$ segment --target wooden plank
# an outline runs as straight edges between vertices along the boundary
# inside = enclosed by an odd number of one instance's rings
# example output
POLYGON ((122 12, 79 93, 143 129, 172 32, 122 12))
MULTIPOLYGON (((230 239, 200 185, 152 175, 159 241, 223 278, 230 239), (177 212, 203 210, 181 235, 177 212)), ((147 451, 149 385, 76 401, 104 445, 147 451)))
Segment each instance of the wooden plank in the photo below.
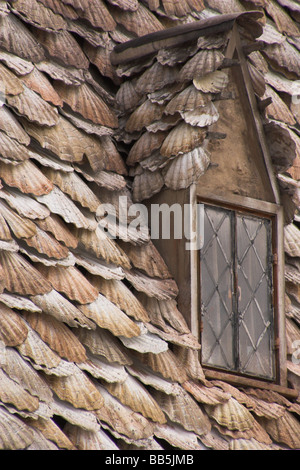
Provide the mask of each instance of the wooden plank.
POLYGON ((259 380, 241 376, 229 374, 217 371, 204 368, 204 373, 206 378, 209 379, 219 380, 230 383, 235 386, 251 387, 255 388, 259 388, 273 391, 278 393, 290 399, 294 399, 298 398, 299 393, 297 390, 264 381, 259 380))
POLYGON ((234 206, 254 211, 267 214, 272 214, 277 215, 281 210, 281 206, 273 203, 235 194, 229 194, 229 193, 224 196, 212 193, 207 192, 203 187, 198 186, 197 190, 197 194, 200 199, 204 201, 209 201, 226 205, 234 205, 234 206))

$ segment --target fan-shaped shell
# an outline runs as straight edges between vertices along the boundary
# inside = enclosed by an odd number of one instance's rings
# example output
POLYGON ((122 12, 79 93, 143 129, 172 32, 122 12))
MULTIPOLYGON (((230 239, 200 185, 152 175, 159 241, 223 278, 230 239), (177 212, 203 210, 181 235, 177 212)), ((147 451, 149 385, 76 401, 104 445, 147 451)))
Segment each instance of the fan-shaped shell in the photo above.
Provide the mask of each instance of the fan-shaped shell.
POLYGON ((16 140, 19 144, 23 144, 24 146, 28 146, 30 142, 30 138, 18 121, 13 113, 5 106, 0 106, 0 127, 1 131, 5 132, 9 137, 16 140))
POLYGON ((41 229, 54 235, 55 239, 60 242, 63 242, 67 247, 75 249, 78 245, 78 241, 76 237, 72 234, 70 230, 60 217, 54 214, 49 215, 51 216, 44 218, 46 219, 36 221, 37 224, 41 229))
POLYGON ((57 92, 64 102, 70 106, 73 111, 78 113, 86 119, 98 124, 104 125, 109 127, 116 128, 118 124, 117 117, 98 94, 87 84, 83 84, 78 86, 68 86, 61 82, 55 82, 54 86, 57 92))
POLYGON ((154 103, 148 99, 139 106, 133 112, 129 117, 127 121, 126 120, 125 130, 130 133, 137 131, 141 131, 142 129, 155 121, 159 120, 162 116, 164 108, 158 104, 154 103))
POLYGON ((258 450, 270 450, 271 448, 270 446, 266 445, 263 444, 257 441, 253 438, 251 439, 232 439, 230 442, 229 446, 229 450, 242 450, 246 451, 253 450, 257 451, 258 450))
POLYGON ((11 309, 4 304, 0 303, 0 310, 1 314, 0 319, 0 340, 3 341, 6 346, 15 346, 23 343, 27 337, 28 331, 25 323, 19 315, 11 309))
POLYGON ((139 3, 137 10, 132 12, 118 9, 114 9, 114 18, 116 22, 122 25, 129 31, 134 32, 137 36, 141 36, 157 31, 162 30, 163 26, 160 21, 156 18, 154 14, 146 8, 143 4, 139 3))
POLYGON ((190 152, 200 145, 201 145, 205 138, 206 134, 205 128, 200 128, 191 126, 183 121, 177 125, 168 135, 164 141, 160 150, 160 153, 164 156, 169 157, 176 156, 190 152))
POLYGON ((212 98, 211 93, 204 93, 199 90, 192 84, 176 95, 166 106, 165 110, 165 114, 174 114, 177 112, 186 113, 184 112, 192 111, 202 106, 205 106, 209 104, 212 98))
POLYGON ((210 157, 207 151, 200 147, 198 147, 190 152, 175 158, 166 169, 164 175, 164 181, 166 186, 172 189, 177 190, 189 187, 193 183, 197 181, 204 174, 208 167, 210 162, 210 157))
POLYGON ((28 358, 33 361, 33 365, 36 366, 45 367, 51 370, 59 365, 61 361, 60 357, 53 351, 50 348, 31 327, 27 323, 28 334, 25 340, 22 344, 17 346, 18 350, 24 358, 28 358))
POLYGON ((175 281, 172 279, 161 280, 161 279, 150 278, 141 272, 137 270, 132 269, 131 271, 126 271, 126 277, 128 281, 132 284, 137 291, 143 292, 150 297, 154 297, 159 300, 163 300, 172 299, 178 296, 178 288, 175 281))
POLYGON ((284 247, 287 254, 293 257, 300 257, 300 232, 298 228, 295 224, 291 223, 284 228, 285 235, 284 240, 284 247))
POLYGON ((216 49, 208 50, 204 49, 201 50, 190 59, 188 61, 182 68, 179 74, 179 80, 183 81, 187 81, 192 80, 196 78, 203 77, 208 74, 215 72, 222 63, 224 59, 224 55, 220 51, 216 49))
POLYGON ((1 402, 15 406, 19 410, 26 410, 32 412, 36 411, 39 405, 39 401, 38 398, 31 395, 18 384, 16 382, 9 378, 7 374, 0 368, 0 396, 1 402))
POLYGON ((27 148, 23 145, 19 143, 14 139, 11 138, 3 132, 0 132, 0 155, 9 163, 15 163, 19 162, 24 161, 30 158, 30 154, 27 148))
POLYGON ((53 11, 47 8, 41 3, 34 0, 18 0, 13 2, 12 10, 18 15, 26 22, 36 27, 48 30, 53 30, 58 31, 64 29, 66 25, 64 18, 60 15, 55 14, 53 11))
POLYGON ((141 361, 155 372, 157 372, 164 377, 173 381, 181 383, 185 382, 188 378, 186 372, 181 364, 173 353, 170 349, 165 351, 157 354, 149 353, 144 354, 138 356, 141 361))
POLYGON ((86 305, 80 306, 80 310, 89 318, 95 322, 99 327, 107 329, 113 333, 116 336, 134 337, 140 335, 140 328, 121 310, 115 305, 103 296, 100 293, 95 301, 86 305))
POLYGON ((166 137, 167 133, 158 131, 154 133, 146 131, 133 145, 130 150, 126 162, 129 165, 133 165, 133 164, 145 159, 150 156, 156 150, 158 150, 166 137))
POLYGON ((36 225, 31 220, 21 217, 7 206, 4 202, 0 201, 0 212, 3 217, 14 234, 18 238, 28 238, 33 237, 36 233, 36 225))
POLYGON ((153 92, 162 88, 167 85, 171 84, 175 82, 177 78, 178 71, 176 68, 163 65, 156 61, 152 66, 145 71, 137 80, 135 87, 137 92, 141 95, 153 92))
POLYGON ((254 419, 250 412, 233 397, 226 402, 222 404, 217 405, 213 407, 206 406, 206 410, 211 418, 215 420, 218 424, 227 428, 231 430, 246 431, 250 429, 254 426, 254 419))
POLYGON ((4 96, 5 97, 8 95, 16 96, 22 93, 24 89, 21 80, 11 71, 5 66, 4 65, 0 63, 0 89, 4 96))
POLYGON ((0 409, 0 448, 3 450, 17 450, 24 449, 30 446, 33 441, 33 433, 29 426, 22 421, 16 416, 10 413, 2 407, 0 409))
POLYGON ((0 176, 5 182, 8 186, 12 186, 18 188, 22 192, 28 194, 33 194, 38 196, 49 193, 53 189, 53 185, 31 160, 27 160, 18 165, 11 165, 0 162, 0 176))
POLYGON ((215 106, 212 102, 207 105, 199 108, 194 109, 193 111, 183 112, 180 113, 185 122, 193 126, 203 127, 212 125, 214 123, 219 119, 219 114, 215 106))
POLYGON ((196 89, 205 93, 218 93, 222 91, 228 84, 229 80, 227 72, 217 70, 201 77, 197 77, 193 79, 193 84, 196 88, 196 89))
POLYGON ((105 388, 114 396, 120 400, 122 404, 129 406, 133 410, 142 414, 145 418, 149 418, 156 422, 161 423, 165 423, 166 421, 165 417, 162 411, 156 402, 149 393, 135 378, 128 376, 125 382, 121 383, 113 384, 106 384, 105 388))
POLYGON ((84 372, 83 373, 78 367, 73 374, 65 377, 58 377, 52 376, 48 378, 50 385, 53 390, 61 400, 64 400, 72 404, 75 408, 79 408, 87 410, 95 410, 101 408, 103 405, 104 401, 100 393, 92 382, 84 372))
POLYGON ((97 431, 90 431, 84 430, 78 427, 73 426, 69 424, 64 428, 64 431, 68 437, 77 449, 83 451, 99 451, 103 450, 108 451, 115 451, 119 449, 117 446, 100 427, 97 431))
POLYGON ((64 433, 55 422, 51 419, 44 419, 40 418, 38 419, 29 419, 28 421, 31 427, 40 432, 42 436, 52 443, 56 443, 59 449, 75 450, 73 445, 64 433))
POLYGON ((142 97, 138 94, 133 82, 131 81, 124 81, 120 86, 116 94, 116 100, 119 106, 123 112, 129 112, 136 108, 140 103, 142 97))
POLYGON ((285 414, 277 419, 264 419, 260 420, 261 424, 272 437, 276 442, 280 442, 285 444, 293 449, 300 449, 299 434, 299 422, 293 414, 286 410, 285 414))
POLYGON ((135 176, 132 187, 133 193, 133 200, 136 202, 141 202, 144 200, 149 198, 160 191, 164 185, 164 181, 160 171, 151 172, 146 170, 141 174, 135 176))
POLYGON ((55 106, 62 106, 63 104, 61 99, 54 89, 47 77, 35 67, 30 73, 22 76, 22 82, 30 89, 39 94, 41 98, 55 106))

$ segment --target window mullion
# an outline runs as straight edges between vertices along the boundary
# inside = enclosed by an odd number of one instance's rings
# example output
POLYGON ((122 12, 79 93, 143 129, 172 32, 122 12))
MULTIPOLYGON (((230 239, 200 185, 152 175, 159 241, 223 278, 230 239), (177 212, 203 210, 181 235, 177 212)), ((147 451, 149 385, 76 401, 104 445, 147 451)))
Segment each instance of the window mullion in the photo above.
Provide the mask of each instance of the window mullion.
POLYGON ((232 210, 231 223, 231 229, 232 237, 231 235, 232 247, 232 317, 233 339, 233 354, 235 365, 235 370, 239 371, 240 366, 239 341, 239 322, 238 299, 238 288, 237 251, 237 231, 236 212, 232 210))

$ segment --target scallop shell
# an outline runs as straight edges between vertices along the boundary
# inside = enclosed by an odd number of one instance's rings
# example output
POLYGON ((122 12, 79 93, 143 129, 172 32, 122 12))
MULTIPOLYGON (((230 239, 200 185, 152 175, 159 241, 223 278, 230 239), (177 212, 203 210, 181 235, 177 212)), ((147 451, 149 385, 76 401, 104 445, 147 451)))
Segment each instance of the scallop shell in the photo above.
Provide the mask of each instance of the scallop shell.
POLYGON ((0 320, 0 340, 3 341, 6 346, 16 346, 22 344, 25 340, 28 334, 28 330, 25 323, 20 316, 11 309, 4 304, 0 303, 0 309, 1 313, 0 320))
POLYGON ((45 367, 51 369, 56 367, 60 364, 61 360, 59 356, 53 351, 49 347, 31 327, 27 323, 28 330, 28 334, 26 340, 22 344, 17 346, 18 350, 24 358, 28 358, 33 361, 32 365, 35 366, 45 367))
POLYGON ((56 351, 59 356, 68 360, 77 363, 83 362, 87 359, 85 350, 84 348, 77 338, 67 326, 49 315, 39 314, 26 312, 28 313, 24 313, 24 317, 33 329, 37 332, 44 342, 48 344, 52 350, 56 351))
POLYGON ((120 449, 117 446, 99 426, 98 431, 89 431, 67 424, 64 431, 70 440, 78 450, 83 451, 99 451, 103 450, 108 451, 115 451, 120 449))
POLYGON ((221 390, 217 387, 207 387, 199 383, 188 381, 183 384, 183 388, 195 398, 199 402, 204 404, 209 405, 215 406, 221 403, 227 402, 231 397, 231 395, 221 390))
POLYGON ((229 450, 243 450, 247 451, 252 450, 258 451, 256 450, 271 450, 271 447, 261 443, 252 438, 253 439, 232 439, 229 444, 229 450))
POLYGON ((156 103, 153 103, 148 99, 139 106, 133 112, 129 117, 126 123, 125 128, 126 132, 132 133, 136 131, 140 131, 147 126, 160 119, 162 116, 164 108, 156 103))
POLYGON ((10 106, 20 115, 26 117, 30 121, 36 123, 40 125, 50 126, 54 126, 58 121, 58 113, 57 109, 50 104, 44 100, 35 92, 26 86, 24 84, 24 88, 23 92, 16 96, 7 96, 7 101, 10 106))
POLYGON ((190 59, 188 61, 182 68, 179 74, 179 81, 187 81, 195 79, 198 79, 216 71, 222 63, 224 59, 224 55, 219 50, 215 49, 208 50, 206 49, 201 50, 190 59))
POLYGON ((54 87, 57 92, 64 102, 70 106, 73 111, 78 113, 86 119, 98 124, 104 125, 109 127, 116 128, 118 124, 118 121, 116 116, 103 100, 89 85, 85 83, 78 86, 68 86, 61 82, 55 82, 54 87))
POLYGON ((74 19, 78 19, 78 13, 69 5, 63 3, 58 0, 39 0, 45 7, 49 8, 55 13, 59 14, 65 18, 76 20, 74 19))
POLYGON ((164 352, 168 350, 168 343, 160 338, 160 337, 148 331, 148 329, 142 324, 138 324, 141 330, 140 336, 132 338, 127 338, 120 336, 119 338, 126 348, 132 349, 140 353, 149 353, 158 354, 164 352))
POLYGON ((199 380, 203 382, 205 380, 205 376, 199 358, 199 352, 197 349, 193 349, 184 347, 177 346, 173 346, 173 351, 177 358, 181 363, 185 369, 189 377, 195 380, 199 380))
POLYGON ((0 17, 0 41, 3 49, 8 52, 12 53, 21 58, 35 63, 43 60, 45 56, 43 48, 38 42, 33 35, 15 15, 11 14, 0 17))
POLYGON ((208 433, 211 429, 211 425, 207 416, 202 410, 195 400, 186 392, 182 389, 179 389, 176 395, 167 395, 159 391, 154 391, 153 395, 155 399, 172 422, 180 424, 185 430, 194 432, 200 436, 208 433))
POLYGON ((124 367, 118 364, 112 364, 107 361, 103 358, 100 359, 98 356, 94 356, 89 353, 85 362, 78 364, 78 367, 82 370, 87 372, 93 377, 97 379, 102 379, 109 383, 120 382, 124 381, 128 375, 124 367))
POLYGON ((190 85, 181 92, 174 97, 167 105, 165 109, 165 114, 174 114, 178 112, 184 113, 195 110, 200 107, 208 105, 211 101, 212 97, 210 93, 204 93, 196 89, 194 85, 190 85))
POLYGON ((13 54, 9 52, 1 51, 0 54, 0 61, 4 63, 7 67, 20 76, 25 75, 31 72, 34 68, 34 64, 13 54))
POLYGON ((153 421, 162 424, 166 422, 164 414, 156 402, 145 388, 135 378, 128 376, 125 382, 114 384, 105 384, 105 388, 115 397, 119 399, 122 403, 137 412, 142 414, 145 418, 149 418, 153 421))
POLYGON ((132 264, 135 268, 139 269, 144 272, 151 277, 155 277, 163 279, 167 279, 172 277, 167 266, 162 257, 154 245, 152 241, 147 242, 149 243, 138 246, 135 246, 131 244, 122 243, 121 246, 129 258, 132 264))
POLYGON ((124 112, 131 112, 139 105, 142 98, 137 92, 136 88, 133 81, 124 81, 120 86, 116 94, 116 100, 120 108, 124 112))
POLYGON ((102 356, 107 359, 108 363, 116 363, 122 365, 130 365, 132 362, 128 355, 127 356, 126 350, 118 340, 107 330, 97 327, 95 330, 89 331, 83 328, 73 331, 79 339, 81 343, 87 347, 93 354, 98 356, 102 356))
POLYGON ((48 60, 44 60, 35 64, 38 70, 45 73, 54 80, 60 80, 66 85, 74 86, 78 86, 84 82, 84 71, 80 69, 76 69, 75 67, 70 67, 66 68, 52 60, 51 62, 48 60))
MULTIPOLYGON (((43 230, 53 235, 57 241, 64 243, 67 247, 75 249, 78 244, 78 239, 73 235, 68 227, 59 216, 55 215, 56 214, 51 214, 51 215, 42 220, 36 221, 37 225, 43 230)), ((29 236, 25 238, 30 238, 29 236)), ((0 210, 1 212, 1 207, 0 210)))
POLYGON ((39 268, 45 279, 47 279, 51 286, 56 290, 66 295, 68 299, 75 300, 81 304, 91 303, 97 299, 98 293, 94 287, 90 284, 84 276, 77 268, 72 266, 68 267, 59 266, 46 268, 41 266, 39 268))
POLYGON ((120 80, 116 73, 115 69, 112 65, 110 58, 111 53, 114 47, 115 43, 111 40, 109 44, 108 42, 105 47, 94 47, 90 44, 87 41, 84 46, 84 51, 91 63, 95 65, 98 69, 102 76, 110 78, 116 84, 120 85, 120 80))
POLYGON ((39 406, 39 400, 31 395, 18 384, 7 376, 7 374, 0 368, 0 398, 2 403, 8 403, 12 405, 21 411, 24 410, 31 412, 33 412, 37 410, 39 406))
POLYGON ((66 31, 55 32, 55 33, 39 30, 35 32, 36 39, 42 44, 46 51, 48 56, 64 66, 75 67, 79 69, 88 69, 89 61, 76 40, 75 39, 70 32, 66 31))
POLYGON ((188 380, 186 372, 184 368, 170 349, 159 353, 146 353, 142 355, 139 354, 138 357, 142 363, 149 367, 153 371, 158 373, 163 376, 163 377, 172 381, 182 383, 188 380))
POLYGON ((282 443, 293 449, 300 449, 299 432, 299 422, 293 414, 286 410, 285 414, 277 419, 260 419, 260 423, 275 441, 282 443))
POLYGON ((22 93, 24 89, 21 80, 11 71, 5 66, 4 65, 0 63, 0 89, 4 96, 5 97, 8 95, 16 96, 22 93))
POLYGON ((16 140, 20 144, 27 146, 30 144, 30 138, 18 121, 15 116, 9 109, 4 106, 0 106, 0 127, 1 131, 5 132, 9 137, 16 140))
POLYGON ((44 402, 52 406, 53 395, 49 387, 39 374, 35 370, 14 348, 6 348, 6 363, 2 368, 10 378, 23 387, 23 389, 28 391, 32 396, 38 397, 39 400, 44 402))
POLYGON ((300 257, 300 232, 298 228, 295 224, 292 223, 284 227, 284 247, 285 251, 289 256, 296 257, 300 257))
POLYGON ((63 103, 61 99, 54 89, 47 77, 35 67, 30 73, 22 76, 22 82, 30 89, 39 94, 41 98, 55 106, 63 106, 63 103))
POLYGON ((30 158, 30 154, 27 148, 23 145, 19 143, 14 139, 12 139, 7 135, 3 132, 0 132, 0 155, 6 160, 10 163, 15 163, 24 161, 30 158))
POLYGON ((134 144, 129 151, 128 156, 126 162, 128 165, 132 165, 140 161, 145 159, 150 156, 154 151, 159 149, 167 135, 165 132, 161 132, 159 131, 154 133, 146 131, 134 144))
POLYGON ((35 268, 18 253, 6 252, 2 251, 0 254, 0 261, 3 269, 6 289, 10 292, 25 295, 34 295, 48 293, 51 289, 51 285, 35 268))
POLYGON ((286 10, 283 9, 277 2, 271 1, 266 6, 266 10, 268 14, 272 17, 278 29, 281 33, 285 33, 289 36, 294 36, 299 37, 299 31, 295 23, 286 10))
POLYGON ((146 8, 143 4, 139 3, 138 9, 134 12, 114 9, 113 13, 115 21, 119 24, 123 25, 126 29, 128 31, 135 33, 138 37, 147 34, 152 33, 156 31, 163 30, 163 25, 155 16, 151 11, 146 8))
POLYGON ((207 105, 199 108, 194 109, 193 111, 183 112, 180 113, 185 122, 193 126, 203 127, 213 125, 219 118, 219 114, 215 106, 212 102, 207 105))
POLYGON ((227 428, 232 431, 246 431, 253 428, 255 422, 254 418, 245 406, 241 405, 236 399, 232 397, 226 402, 222 404, 217 405, 213 407, 207 406, 205 408, 210 417, 216 421, 219 425, 227 428))
POLYGON ((31 160, 27 160, 18 165, 11 165, 0 162, 0 176, 5 182, 9 186, 15 187, 19 189, 22 193, 29 194, 33 194, 38 196, 49 193, 53 189, 53 185, 31 160))
POLYGON ((203 143, 206 135, 206 131, 205 128, 200 128, 192 126, 184 122, 181 122, 170 132, 164 141, 161 147, 160 151, 161 155, 168 157, 176 156, 190 152, 203 143))
POLYGON ((12 11, 16 14, 20 16, 24 21, 30 24, 39 28, 52 31, 53 30, 58 31, 66 28, 66 23, 64 19, 61 15, 56 14, 51 10, 35 0, 18 0, 13 2, 12 11))
POLYGON ((136 297, 131 291, 122 281, 116 280, 106 280, 98 276, 93 284, 99 291, 103 295, 109 300, 116 305, 128 315, 132 317, 138 321, 147 322, 149 321, 149 317, 146 310, 136 297))
POLYGON ((277 44, 266 45, 264 49, 264 53, 272 64, 272 67, 275 71, 283 73, 285 77, 290 79, 294 79, 300 76, 300 65, 298 53, 297 49, 286 40, 283 43, 277 44))
POLYGON ((52 376, 48 378, 51 387, 56 394, 61 400, 69 402, 76 408, 87 410, 97 410, 103 406, 104 401, 100 393, 92 382, 87 376, 87 375, 78 368, 77 367, 75 372, 71 375, 64 377, 58 377, 52 376))
POLYGON ((173 160, 166 169, 164 175, 164 181, 166 186, 174 190, 178 190, 186 188, 198 181, 201 176, 205 173, 210 163, 210 157, 207 151, 200 147, 198 147, 190 152, 180 156, 173 160))
POLYGON ((5 202, 0 201, 0 212, 2 216, 14 234, 18 238, 28 238, 33 237, 36 233, 36 225, 31 220, 21 217, 11 209, 7 206, 5 202))
POLYGON ((1 407, 0 410, 0 449, 5 450, 18 450, 25 449, 30 446, 33 441, 33 433, 30 427, 22 421, 16 416, 7 411, 5 408, 1 407))
POLYGON ((184 48, 180 47, 173 47, 169 49, 167 48, 159 50, 157 56, 157 60, 160 64, 165 65, 174 66, 186 61, 188 57, 193 55, 197 52, 198 48, 196 44, 187 45, 184 48))
POLYGON ((248 67, 249 73, 254 91, 257 95, 261 97, 264 95, 266 87, 264 75, 253 65, 249 62, 248 63, 248 67))
POLYGON ((133 193, 133 202, 141 202, 144 200, 148 199, 152 196, 160 191, 164 185, 164 181, 160 171, 151 172, 146 170, 140 175, 136 175, 134 179, 132 187, 133 193))
POLYGON ((76 230, 75 235, 80 242, 84 246, 86 250, 93 253, 97 258, 101 258, 108 263, 112 263, 120 266, 130 268, 130 261, 126 255, 117 244, 114 240, 110 239, 106 234, 101 228, 97 227, 96 231, 84 230, 76 230))
POLYGON ((107 299, 103 295, 99 294, 97 299, 87 305, 80 306, 80 310, 89 318, 95 322, 100 328, 108 329, 110 331, 116 336, 134 337, 140 335, 140 328, 121 310, 114 304, 107 299))
POLYGON ((171 279, 163 280, 150 278, 141 272, 137 270, 132 269, 131 271, 126 271, 126 278, 133 286, 137 291, 143 292, 150 297, 154 297, 160 300, 168 300, 177 297, 178 293, 178 288, 175 281, 171 279))
MULTIPOLYGON (((44 419, 40 418, 38 419, 31 419, 27 420, 32 428, 39 431, 41 435, 49 441, 47 442, 55 443, 60 449, 75 450, 73 445, 64 433, 52 419, 44 419)), ((49 449, 52 450, 54 449, 49 449)))
POLYGON ((73 224, 78 228, 83 228, 87 229, 92 230, 96 228, 96 221, 94 217, 89 212, 85 212, 79 209, 71 199, 56 186, 54 186, 51 192, 45 195, 35 197, 38 201, 49 209, 48 214, 44 218, 50 215, 49 211, 50 212, 59 215, 63 218, 65 222, 73 224))
POLYGON ((156 61, 152 66, 145 71, 137 80, 135 87, 137 92, 141 95, 149 93, 153 93, 155 91, 163 88, 164 86, 172 84, 176 82, 178 71, 176 68, 163 65, 156 61))
POLYGON ((104 399, 104 406, 96 412, 97 417, 102 423, 105 422, 118 433, 131 439, 144 439, 150 437, 153 432, 153 425, 143 416, 140 413, 136 413, 127 406, 123 404, 106 390, 102 385, 96 385, 104 399))
POLYGON ((95 324, 84 315, 74 304, 69 301, 62 295, 54 290, 49 291, 51 292, 41 295, 37 295, 32 297, 33 302, 46 314, 51 315, 59 321, 65 323, 71 327, 76 327, 80 326, 84 328, 95 328, 95 324))
POLYGON ((155 430, 155 436, 166 441, 172 446, 177 449, 188 451, 204 450, 199 443, 196 434, 185 430, 180 426, 173 424, 167 424, 165 425, 156 425, 155 430))
POLYGON ((227 86, 229 81, 228 74, 223 71, 216 70, 216 71, 208 74, 201 77, 197 77, 193 79, 193 84, 197 90, 201 91, 204 93, 218 93, 222 91, 227 86))
MULTIPOLYGON (((72 200, 80 203, 84 207, 89 208, 91 212, 96 212, 100 202, 98 198, 90 188, 80 177, 77 173, 73 172, 66 173, 53 170, 54 169, 44 169, 44 173, 47 178, 54 184, 58 186, 62 191, 70 196, 72 200)), ((0 177, 1 175, 1 166, 0 168, 0 177)))
POLYGON ((276 92, 273 88, 267 85, 263 99, 270 97, 272 101, 270 105, 266 107, 265 111, 267 118, 278 120, 276 121, 281 121, 287 124, 292 126, 296 124, 296 120, 295 120, 293 115, 288 107, 276 92))
POLYGON ((80 10, 80 16, 89 22, 93 26, 96 28, 100 28, 104 31, 115 31, 116 24, 106 5, 104 4, 103 0, 70 0, 64 3, 71 4, 74 8, 80 10))

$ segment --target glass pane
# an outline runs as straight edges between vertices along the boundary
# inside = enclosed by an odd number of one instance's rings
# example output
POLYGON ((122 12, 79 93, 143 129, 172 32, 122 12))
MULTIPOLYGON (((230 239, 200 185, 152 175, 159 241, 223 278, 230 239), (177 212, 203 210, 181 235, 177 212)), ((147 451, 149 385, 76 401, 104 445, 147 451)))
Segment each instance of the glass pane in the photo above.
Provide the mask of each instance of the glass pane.
POLYGON ((220 367, 232 370, 234 366, 233 337, 232 294, 233 279, 232 278, 232 246, 231 242, 232 236, 232 212, 209 206, 205 206, 204 213, 204 244, 201 254, 201 295, 203 327, 202 340, 202 360, 204 364, 214 366, 220 367))
POLYGON ((241 372, 252 374, 266 378, 273 378, 273 360, 272 345, 273 337, 272 333, 273 329, 272 288, 271 237, 271 220, 237 214, 237 257, 238 297, 239 337, 239 367, 241 372))

